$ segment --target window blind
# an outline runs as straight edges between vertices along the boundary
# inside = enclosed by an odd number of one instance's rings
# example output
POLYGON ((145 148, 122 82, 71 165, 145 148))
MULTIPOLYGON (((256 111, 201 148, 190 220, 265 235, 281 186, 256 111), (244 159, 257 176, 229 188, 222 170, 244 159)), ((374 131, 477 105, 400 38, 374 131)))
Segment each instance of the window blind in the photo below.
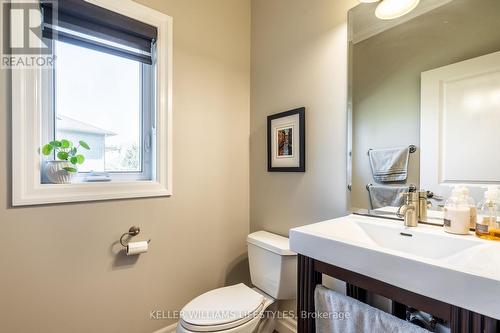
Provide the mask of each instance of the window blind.
POLYGON ((153 50, 157 35, 156 27, 98 6, 83 0, 60 0, 56 2, 48 1, 42 1, 41 6, 43 17, 42 31, 45 38, 54 39, 139 61, 151 65, 153 61, 153 50))

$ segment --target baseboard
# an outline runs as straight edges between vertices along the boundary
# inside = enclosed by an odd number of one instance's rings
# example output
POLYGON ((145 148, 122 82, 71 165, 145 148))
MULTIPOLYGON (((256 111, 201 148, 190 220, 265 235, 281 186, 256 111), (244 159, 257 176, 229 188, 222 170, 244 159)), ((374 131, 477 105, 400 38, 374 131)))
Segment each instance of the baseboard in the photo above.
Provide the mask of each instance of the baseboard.
MULTIPOLYGON (((276 319, 276 323, 275 330, 279 333, 297 333, 297 322, 295 319, 289 318, 278 318, 280 319, 276 319)), ((153 332, 154 333, 175 333, 175 328, 177 327, 177 323, 173 323, 172 325, 166 326, 158 330, 153 332)))
MULTIPOLYGON (((280 333, 297 333, 297 325, 296 320, 286 317, 288 318, 282 318, 276 319, 275 328, 276 331, 280 333)), ((176 329, 177 323, 174 323, 174 324, 164 327, 152 333, 175 333, 176 329)))
POLYGON ((297 323, 295 319, 288 317, 284 317, 286 318, 280 318, 276 319, 275 330, 280 333, 297 333, 297 323))
POLYGON ((176 331, 176 329, 177 323, 174 323, 174 324, 164 327, 152 333, 175 333, 176 331))

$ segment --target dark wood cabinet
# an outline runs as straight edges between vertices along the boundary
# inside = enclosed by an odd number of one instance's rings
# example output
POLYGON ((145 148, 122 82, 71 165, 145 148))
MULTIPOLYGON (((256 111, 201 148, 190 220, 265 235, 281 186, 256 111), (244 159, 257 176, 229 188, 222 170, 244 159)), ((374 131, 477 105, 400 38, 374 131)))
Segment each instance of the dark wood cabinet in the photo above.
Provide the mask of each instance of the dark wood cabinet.
POLYGON ((362 302, 366 302, 366 293, 369 292, 386 297, 394 302, 393 315, 402 318, 407 306, 429 313, 449 323, 452 333, 500 333, 499 321, 477 313, 397 287, 361 274, 322 262, 299 254, 298 259, 298 291, 297 295, 298 325, 298 333, 315 333, 314 304, 314 292, 316 285, 322 283, 322 274, 347 282, 346 294, 362 302))

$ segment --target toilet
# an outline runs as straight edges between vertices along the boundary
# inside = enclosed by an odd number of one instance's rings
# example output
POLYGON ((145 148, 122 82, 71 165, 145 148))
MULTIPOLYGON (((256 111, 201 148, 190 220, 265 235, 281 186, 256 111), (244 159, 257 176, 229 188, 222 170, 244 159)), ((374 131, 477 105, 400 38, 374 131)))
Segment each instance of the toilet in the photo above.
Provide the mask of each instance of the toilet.
POLYGON ((242 283, 209 291, 197 297, 188 303, 180 312, 180 319, 176 329, 177 333, 210 332, 239 333, 249 333, 253 332, 270 333, 274 331, 274 320, 263 315, 278 300, 294 299, 296 295, 296 284, 297 266, 296 253, 290 251, 288 238, 277 235, 264 231, 258 231, 247 236, 248 254, 251 280, 254 287, 252 288, 242 283))

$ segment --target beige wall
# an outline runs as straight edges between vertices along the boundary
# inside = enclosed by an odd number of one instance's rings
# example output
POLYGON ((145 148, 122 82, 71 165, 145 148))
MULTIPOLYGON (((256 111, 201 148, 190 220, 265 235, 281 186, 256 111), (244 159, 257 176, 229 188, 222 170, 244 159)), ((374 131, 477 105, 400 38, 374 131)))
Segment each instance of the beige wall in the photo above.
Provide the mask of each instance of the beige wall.
MULTIPOLYGON (((250 230, 266 230, 287 236, 290 228, 340 216, 346 213, 346 189, 347 105, 347 10, 358 4, 357 0, 252 0, 251 91, 250 180, 250 230), (306 173, 267 173, 266 118, 269 115, 302 106, 306 107, 306 173)), ((281 310, 295 310, 294 300, 280 303, 281 310)))
POLYGON ((250 168, 251 172, 251 230, 262 229, 287 235, 290 228, 339 216, 346 213, 346 135, 347 51, 347 10, 356 4, 358 0, 252 0, 252 46, 250 168), (266 117, 271 114, 302 106, 306 106, 306 173, 268 173, 266 156, 266 117))
POLYGON ((19 208, 10 208, 10 127, 8 79, 5 70, 1 72, 0 81, 0 189, 0 331, 12 333, 40 332, 61 333, 116 332, 147 333, 172 323, 167 320, 156 321, 148 319, 151 310, 178 310, 189 300, 200 293, 238 279, 237 271, 246 264, 238 265, 246 251, 245 239, 249 228, 249 156, 248 152, 250 86, 250 0, 144 0, 140 2, 173 16, 174 22, 174 196, 167 198, 129 200, 19 208), (150 252, 137 258, 128 258, 116 254, 120 247, 115 242, 134 223, 144 230, 140 237, 152 239, 150 252))

